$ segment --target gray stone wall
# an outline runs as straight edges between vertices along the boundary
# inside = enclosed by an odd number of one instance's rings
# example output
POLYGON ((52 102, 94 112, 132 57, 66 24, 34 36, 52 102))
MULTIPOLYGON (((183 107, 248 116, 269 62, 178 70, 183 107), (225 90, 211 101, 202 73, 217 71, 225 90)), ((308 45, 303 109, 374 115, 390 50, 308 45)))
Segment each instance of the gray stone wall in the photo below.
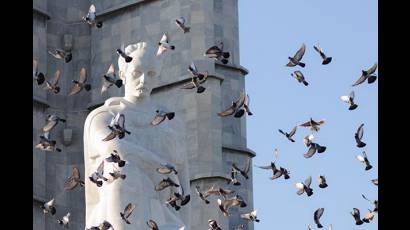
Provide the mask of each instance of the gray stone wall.
MULTIPOLYGON (((239 65, 238 0, 136 0, 132 1, 110 0, 91 1, 96 6, 99 20, 103 20, 104 24, 101 29, 92 28, 81 22, 81 18, 88 10, 90 1, 80 0, 67 1, 63 0, 34 0, 33 5, 33 57, 39 61, 40 70, 46 72, 51 77, 58 68, 62 73, 60 82, 61 92, 57 95, 48 93, 33 83, 33 147, 37 141, 47 113, 56 113, 66 118, 68 123, 60 125, 51 133, 52 139, 56 139, 63 151, 59 153, 49 153, 33 150, 33 229, 58 229, 54 219, 43 216, 37 205, 55 196, 59 218, 70 210, 72 219, 71 229, 84 229, 85 208, 84 203, 84 189, 79 189, 69 192, 64 192, 64 181, 69 175, 73 166, 77 166, 84 173, 83 156, 83 125, 88 112, 102 103, 109 97, 122 95, 124 90, 111 87, 106 95, 101 95, 101 77, 113 62, 117 70, 118 57, 115 51, 122 43, 126 45, 140 41, 159 42, 163 32, 167 32, 172 43, 176 46, 176 50, 165 53, 163 69, 159 78, 159 86, 153 90, 152 96, 158 103, 174 110, 186 123, 192 191, 198 183, 202 188, 208 188, 214 184, 235 190, 246 200, 248 207, 240 210, 232 209, 233 216, 228 219, 224 217, 217 207, 216 198, 211 198, 211 204, 206 205, 192 193, 193 219, 191 229, 207 229, 207 219, 216 219, 224 229, 230 229, 244 222, 238 218, 238 214, 253 210, 252 185, 252 176, 248 181, 242 180, 243 187, 229 187, 221 177, 229 174, 231 162, 236 162, 240 165, 244 165, 248 157, 254 156, 253 152, 246 148, 246 119, 220 118, 217 113, 229 106, 232 100, 236 100, 245 86, 246 69, 239 65), (182 84, 191 78, 186 69, 193 60, 200 71, 208 71, 211 75, 206 84, 206 92, 197 95, 194 91, 178 89, 182 84), (228 65, 217 64, 203 56, 205 50, 219 41, 223 41, 226 49, 231 52, 231 57, 228 65), (64 34, 71 34, 73 38, 72 47, 73 59, 70 63, 64 64, 47 54, 47 49, 64 47, 64 34), (80 67, 85 67, 93 90, 70 97, 66 96, 71 88, 73 79, 78 79, 80 67), (180 16, 186 17, 191 33, 183 34, 173 21, 180 16), (72 143, 63 146, 63 129, 72 129, 72 143)), ((251 222, 247 229, 254 229, 251 222)))

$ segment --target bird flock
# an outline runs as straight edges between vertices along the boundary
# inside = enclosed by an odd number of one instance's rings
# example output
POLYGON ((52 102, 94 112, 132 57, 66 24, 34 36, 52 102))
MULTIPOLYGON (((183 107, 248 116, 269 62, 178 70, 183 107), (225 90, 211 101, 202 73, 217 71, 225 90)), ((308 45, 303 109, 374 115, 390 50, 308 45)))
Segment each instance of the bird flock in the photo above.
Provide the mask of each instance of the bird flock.
MULTIPOLYGON (((206 205, 211 203, 209 199, 212 196, 218 197, 216 201, 220 212, 226 217, 231 217, 230 208, 246 208, 247 203, 234 189, 213 185, 208 188, 195 187, 195 191, 199 199, 206 205)), ((191 200, 190 194, 185 194, 183 187, 171 179, 172 174, 177 175, 178 171, 172 164, 166 163, 158 166, 154 173, 168 176, 156 184, 153 190, 159 192, 169 189, 179 188, 165 201, 166 205, 178 211, 191 200)), ((121 168, 125 167, 128 163, 116 149, 100 163, 97 169, 87 178, 99 188, 106 182, 118 179, 126 180, 126 175, 121 173, 121 168), (107 173, 104 169, 105 164, 110 164, 112 171, 107 173)), ((290 142, 295 143, 294 137, 298 127, 310 128, 311 133, 303 138, 303 143, 308 148, 303 157, 310 158, 316 153, 322 153, 326 151, 326 147, 314 142, 314 133, 318 133, 325 120, 317 120, 311 119, 294 127, 289 133, 279 129, 279 133, 286 137, 290 142)), ((47 115, 46 124, 42 129, 39 143, 34 147, 47 152, 61 152, 56 141, 51 139, 50 132, 61 122, 65 124, 66 120, 56 115, 47 115)), ((250 96, 243 90, 237 99, 232 101, 231 105, 217 115, 225 119, 229 117, 240 118, 244 115, 252 116, 253 114, 250 110, 250 96)), ((39 70, 39 63, 33 58, 33 78, 39 86, 45 83, 44 89, 55 94, 61 92, 58 83, 62 73, 57 69, 52 80, 39 70)), ((201 94, 206 90, 205 85, 208 75, 208 71, 199 72, 193 61, 187 70, 191 75, 191 80, 180 88, 186 90, 195 89, 197 94, 201 94)), ((244 180, 248 180, 251 167, 251 161, 249 157, 246 163, 242 168, 233 162, 227 176, 223 177, 228 185, 241 186, 244 180)), ((111 121, 107 126, 111 131, 102 141, 110 141, 116 138, 123 139, 127 135, 133 135, 125 127, 125 114, 113 114, 111 121)), ((255 166, 262 169, 272 171, 271 180, 275 180, 283 176, 284 180, 290 179, 290 170, 276 165, 280 152, 275 148, 274 153, 275 160, 264 166, 255 166)), ((105 93, 114 85, 119 88, 123 87, 123 82, 117 75, 112 63, 101 79, 102 83, 101 94, 105 93)), ((223 42, 219 42, 205 51, 204 56, 224 64, 229 62, 230 52, 225 50, 223 42)), ((374 207, 361 219, 359 208, 353 208, 352 215, 356 225, 370 222, 378 211, 378 204, 377 200, 372 201, 362 194, 363 198, 372 203, 374 207)), ((87 83, 87 74, 86 69, 82 67, 79 74, 79 80, 73 80, 73 86, 68 96, 76 95, 83 90, 88 91, 93 87, 87 83)), ((80 171, 77 167, 73 167, 71 175, 66 181, 64 186, 66 191, 73 191, 78 185, 83 188, 84 182, 81 178, 80 171)), ((377 68, 377 63, 367 70, 362 70, 361 76, 352 86, 360 85, 367 80, 370 85, 378 78, 374 74, 377 68)), ((297 195, 306 194, 307 198, 313 195, 312 177, 308 176, 304 181, 296 183, 297 195)), ((304 43, 293 57, 288 57, 287 67, 307 67, 302 61, 306 48, 304 43)), ((157 109, 150 125, 156 126, 167 120, 173 120, 175 112, 157 109)), ((103 22, 96 20, 96 7, 91 4, 88 14, 81 19, 92 27, 100 28, 103 26, 103 22)), ((158 44, 157 57, 168 51, 177 49, 171 43, 167 33, 164 33, 158 44)), ((71 52, 56 48, 56 49, 48 51, 53 57, 67 64, 74 58, 71 52)), ((132 224, 132 214, 137 208, 137 204, 128 203, 122 212, 117 214, 127 224, 132 224)), ((55 216, 57 211, 54 197, 40 207, 45 214, 55 216)), ((354 136, 358 148, 363 148, 367 144, 363 142, 364 124, 360 124, 354 136)), ((349 110, 355 110, 358 106, 354 101, 354 90, 349 95, 339 97, 342 101, 349 104, 349 110)), ((257 209, 247 213, 241 212, 239 216, 242 220, 260 222, 257 216, 257 209)), ((97 230, 113 230, 114 226, 106 220, 96 226, 91 226, 84 229, 97 230)), ((181 17, 174 21, 184 34, 188 33, 192 30, 186 23, 185 18, 181 17)), ((366 171, 372 169, 371 165, 365 151, 357 156, 357 160, 363 163, 366 171)), ((318 208, 313 215, 314 222, 318 228, 323 228, 320 219, 324 212, 324 208, 318 208)), ((314 50, 318 52, 322 59, 322 66, 331 63, 332 57, 326 56, 322 48, 314 46, 314 50)), ((295 79, 306 86, 310 85, 299 69, 290 74, 295 79)), ((133 60, 126 52, 124 43, 115 52, 128 63, 133 60)), ((70 212, 55 221, 65 228, 69 228, 70 212)), ((222 230, 216 220, 208 219, 209 230, 222 230)), ((328 187, 327 181, 324 175, 320 175, 318 179, 318 187, 324 189, 328 187)), ((158 230, 158 224, 151 219, 146 222, 148 229, 158 230)), ((245 225, 240 225, 233 228, 235 230, 245 230, 245 225)), ((378 179, 372 179, 372 183, 378 187, 378 179)), ((332 229, 331 223, 328 229, 332 229)), ((312 229, 309 224, 308 229, 312 229)))

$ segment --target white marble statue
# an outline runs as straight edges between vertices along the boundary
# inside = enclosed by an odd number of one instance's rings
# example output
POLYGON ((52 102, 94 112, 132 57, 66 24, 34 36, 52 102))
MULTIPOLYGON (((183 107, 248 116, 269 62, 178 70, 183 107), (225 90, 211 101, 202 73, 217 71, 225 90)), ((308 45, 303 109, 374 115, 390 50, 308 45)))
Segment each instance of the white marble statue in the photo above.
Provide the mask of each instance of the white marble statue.
POLYGON ((119 74, 124 83, 125 91, 125 97, 116 97, 106 100, 104 105, 92 111, 86 119, 84 130, 85 178, 86 227, 96 226, 105 220, 111 223, 115 230, 148 229, 146 222, 151 219, 157 223, 160 230, 189 230, 190 222, 190 202, 177 211, 165 203, 173 192, 181 192, 179 188, 167 188, 158 192, 153 189, 161 180, 169 177, 174 181, 182 186, 186 195, 191 194, 189 186, 188 159, 185 143, 184 124, 178 118, 178 113, 173 120, 166 120, 156 127, 150 124, 160 106, 150 99, 150 93, 156 83, 161 70, 162 58, 156 56, 156 44, 142 42, 125 47, 125 53, 133 58, 128 64, 121 56, 118 61, 119 74), (87 178, 94 172, 105 158, 109 157, 115 149, 121 157, 127 164, 121 168, 121 173, 126 175, 126 178, 113 180, 109 173, 113 170, 113 163, 104 162, 104 177, 108 178, 100 188, 87 178), (121 139, 117 137, 109 141, 101 141, 111 132, 108 126, 113 116, 118 113, 125 115, 125 127, 130 132, 121 139), (128 219, 132 224, 128 224, 119 216, 129 202, 137 205, 134 211, 128 219), (178 173, 177 176, 173 173, 166 175, 160 174, 156 170, 160 165, 166 163, 174 165, 178 173))

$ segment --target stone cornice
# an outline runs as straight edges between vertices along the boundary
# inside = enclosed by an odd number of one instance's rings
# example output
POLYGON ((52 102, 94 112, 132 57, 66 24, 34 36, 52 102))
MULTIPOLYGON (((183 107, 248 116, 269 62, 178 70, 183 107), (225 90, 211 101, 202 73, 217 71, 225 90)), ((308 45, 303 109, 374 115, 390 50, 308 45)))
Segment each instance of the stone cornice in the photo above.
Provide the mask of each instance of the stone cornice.
POLYGON ((51 19, 50 18, 49 14, 45 11, 37 8, 35 7, 33 7, 33 13, 35 13, 43 17, 47 20, 51 19))
POLYGON ((239 66, 226 64, 222 64, 217 62, 214 64, 219 67, 228 69, 237 71, 242 72, 240 73, 244 75, 244 76, 248 74, 249 72, 246 68, 240 65, 239 66))
POLYGON ((256 155, 256 153, 250 149, 248 148, 237 147, 233 146, 229 146, 223 145, 222 147, 223 151, 224 149, 230 151, 237 152, 249 155, 251 157, 255 157, 256 155))
POLYGON ((124 3, 116 5, 116 6, 108 8, 98 12, 96 12, 97 14, 97 18, 105 17, 110 15, 114 13, 125 9, 131 7, 136 6, 139 4, 153 1, 157 1, 155 0, 136 0, 132 1, 128 1, 124 3))

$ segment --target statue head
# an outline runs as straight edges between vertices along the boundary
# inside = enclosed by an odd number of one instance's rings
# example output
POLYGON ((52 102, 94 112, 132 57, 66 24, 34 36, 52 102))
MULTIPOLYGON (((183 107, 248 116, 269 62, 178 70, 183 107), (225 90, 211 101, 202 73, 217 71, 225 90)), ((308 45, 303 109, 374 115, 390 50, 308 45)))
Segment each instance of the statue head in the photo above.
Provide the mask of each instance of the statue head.
POLYGON ((119 57, 118 61, 119 71, 119 76, 123 81, 125 89, 125 98, 133 100, 143 99, 145 97, 149 96, 153 88, 157 85, 158 81, 158 77, 160 73, 162 66, 162 57, 156 56, 156 50, 157 46, 153 44, 149 44, 145 42, 139 42, 139 43, 128 45, 125 49, 125 54, 132 57, 132 62, 126 63, 123 57, 119 57))

